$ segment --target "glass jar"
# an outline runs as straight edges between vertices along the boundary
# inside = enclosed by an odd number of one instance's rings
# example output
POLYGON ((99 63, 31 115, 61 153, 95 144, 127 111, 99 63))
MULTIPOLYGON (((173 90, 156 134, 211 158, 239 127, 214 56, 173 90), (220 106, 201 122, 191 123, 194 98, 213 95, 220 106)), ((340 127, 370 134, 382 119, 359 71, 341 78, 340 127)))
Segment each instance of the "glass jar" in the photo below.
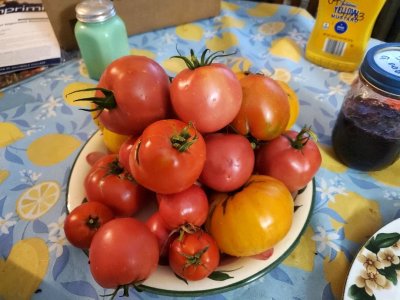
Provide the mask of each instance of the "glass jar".
POLYGON ((372 171, 381 170, 391 165, 399 158, 400 152, 400 43, 384 43, 371 48, 367 53, 360 68, 358 77, 352 85, 345 98, 335 124, 332 135, 332 145, 338 159, 351 168, 363 171, 372 171))
POLYGON ((78 4, 75 9, 76 13, 77 22, 75 26, 75 36, 84 62, 87 68, 89 75, 92 79, 98 80, 105 69, 112 61, 118 58, 129 54, 130 50, 126 28, 124 22, 116 13, 113 3, 108 0, 87 0, 78 4))

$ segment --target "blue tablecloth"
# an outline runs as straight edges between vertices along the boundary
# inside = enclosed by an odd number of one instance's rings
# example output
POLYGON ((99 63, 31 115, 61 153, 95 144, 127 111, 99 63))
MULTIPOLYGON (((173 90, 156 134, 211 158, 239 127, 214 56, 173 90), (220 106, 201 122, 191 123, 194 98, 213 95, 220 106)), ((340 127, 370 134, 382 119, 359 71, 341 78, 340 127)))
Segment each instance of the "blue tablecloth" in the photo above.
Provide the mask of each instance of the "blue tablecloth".
MULTIPOLYGON (((246 70, 259 71, 288 83, 297 93, 301 106, 297 125, 310 124, 318 135, 323 159, 322 166, 316 177, 316 201, 310 224, 292 254, 268 274, 241 288, 220 294, 201 297, 195 299, 301 299, 305 300, 341 298, 346 277, 352 261, 361 245, 379 228, 400 216, 400 162, 381 172, 364 173, 349 169, 336 160, 330 147, 331 130, 343 98, 356 73, 341 73, 319 67, 304 59, 304 48, 315 20, 306 12, 299 8, 246 1, 223 1, 221 14, 216 17, 184 25, 131 36, 129 41, 133 53, 148 56, 158 61, 172 77, 182 66, 169 58, 176 53, 176 49, 193 49, 197 53, 206 48, 231 52, 238 50, 235 55, 219 60, 226 63, 236 72, 246 70)), ((85 254, 67 242, 63 229, 63 222, 66 216, 65 195, 67 181, 74 161, 81 148, 96 129, 90 115, 64 100, 63 91, 66 86, 78 82, 92 84, 80 59, 74 59, 61 66, 0 93, 0 285, 8 275, 2 272, 10 255, 18 255, 22 261, 32 252, 49 256, 48 267, 39 274, 24 274, 19 277, 25 281, 11 285, 15 288, 24 284, 37 282, 38 289, 32 294, 31 299, 100 299, 104 291, 91 277, 85 254), (53 202, 43 203, 34 210, 30 204, 23 201, 35 195, 35 190, 44 186, 52 188, 56 198, 53 202)), ((130 299, 173 299, 145 292, 139 293, 132 290, 130 299)), ((371 45, 378 42, 371 39, 371 45)))

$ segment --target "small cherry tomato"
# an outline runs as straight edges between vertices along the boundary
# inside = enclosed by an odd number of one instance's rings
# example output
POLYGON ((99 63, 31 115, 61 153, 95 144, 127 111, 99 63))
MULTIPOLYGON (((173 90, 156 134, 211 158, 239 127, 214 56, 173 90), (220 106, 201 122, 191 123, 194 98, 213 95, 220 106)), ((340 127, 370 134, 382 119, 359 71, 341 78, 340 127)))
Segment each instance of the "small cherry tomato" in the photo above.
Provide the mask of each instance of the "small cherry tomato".
POLYGON ((201 230, 194 233, 185 233, 181 236, 177 237, 171 244, 169 252, 169 263, 172 270, 179 276, 185 279, 195 281, 208 277, 219 265, 220 255, 219 250, 215 241, 210 235, 203 231, 201 230))
POLYGON ((72 245, 79 248, 88 249, 95 234, 99 229, 103 225, 114 218, 114 215, 110 208, 99 202, 87 202, 78 206, 69 213, 65 219, 64 224, 64 229, 66 237, 72 245))
POLYGON ((200 182, 209 187, 217 191, 226 192, 235 190, 242 186, 248 179, 253 172, 255 159, 254 152, 250 143, 244 136, 236 134, 228 134, 217 133, 213 134, 210 134, 205 137, 207 155, 205 164, 199 179, 200 182))
POLYGON ((207 195, 202 188, 195 184, 181 192, 173 194, 157 194, 157 198, 159 201, 159 212, 166 224, 171 229, 175 229, 185 225, 202 226, 207 218, 209 208, 207 195))

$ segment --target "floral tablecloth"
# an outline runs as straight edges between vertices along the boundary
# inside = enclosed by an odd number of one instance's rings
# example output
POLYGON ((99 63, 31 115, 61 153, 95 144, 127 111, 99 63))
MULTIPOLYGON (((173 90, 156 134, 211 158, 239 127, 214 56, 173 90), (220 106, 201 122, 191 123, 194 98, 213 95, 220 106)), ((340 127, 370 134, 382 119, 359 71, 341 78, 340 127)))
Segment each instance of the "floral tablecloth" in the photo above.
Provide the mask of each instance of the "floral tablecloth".
MULTIPOLYGON (((301 106, 297 126, 311 125, 318 135, 323 159, 322 167, 316 176, 316 201, 310 224, 292 254, 269 273, 244 287, 220 294, 200 297, 196 299, 341 299, 348 270, 360 247, 380 228, 400 216, 400 162, 380 172, 364 173, 349 169, 335 159, 330 146, 331 131, 343 97, 357 73, 340 73, 313 65, 304 58, 304 48, 315 20, 304 10, 289 6, 233 0, 222 2, 221 14, 216 17, 188 24, 137 35, 130 37, 131 53, 145 55, 157 60, 172 77, 183 67, 181 63, 170 58, 177 50, 193 48, 197 53, 206 48, 216 51, 238 52, 232 56, 222 59, 235 71, 249 70, 266 74, 286 82, 297 92, 301 106)), ((29 81, 0 92, 0 300, 11 290, 25 292, 25 299, 100 299, 105 292, 91 277, 85 254, 68 243, 63 230, 63 223, 66 216, 66 186, 73 162, 85 142, 97 130, 90 115, 63 98, 65 87, 76 82, 94 84, 88 77, 84 66, 79 59, 74 59, 29 81), (22 268, 5 267, 10 256, 19 262, 22 268), (49 192, 41 199, 34 198, 42 188, 49 192), (10 282, 9 278, 19 278, 10 282)), ((130 299, 170 299, 170 297, 132 290, 130 299)), ((378 42, 371 40, 370 45, 378 42)))

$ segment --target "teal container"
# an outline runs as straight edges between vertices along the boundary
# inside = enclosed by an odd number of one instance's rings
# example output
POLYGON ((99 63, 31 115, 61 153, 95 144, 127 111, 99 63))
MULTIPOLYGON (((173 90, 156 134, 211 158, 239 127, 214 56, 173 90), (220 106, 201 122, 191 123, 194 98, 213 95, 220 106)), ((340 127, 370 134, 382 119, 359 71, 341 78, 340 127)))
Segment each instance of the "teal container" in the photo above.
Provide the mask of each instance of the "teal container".
POLYGON ((77 21, 75 28, 75 35, 80 51, 83 60, 87 68, 90 78, 98 80, 107 66, 114 60, 120 57, 130 54, 130 50, 126 28, 124 22, 116 13, 113 3, 108 0, 88 0, 80 3, 75 7, 77 21))

